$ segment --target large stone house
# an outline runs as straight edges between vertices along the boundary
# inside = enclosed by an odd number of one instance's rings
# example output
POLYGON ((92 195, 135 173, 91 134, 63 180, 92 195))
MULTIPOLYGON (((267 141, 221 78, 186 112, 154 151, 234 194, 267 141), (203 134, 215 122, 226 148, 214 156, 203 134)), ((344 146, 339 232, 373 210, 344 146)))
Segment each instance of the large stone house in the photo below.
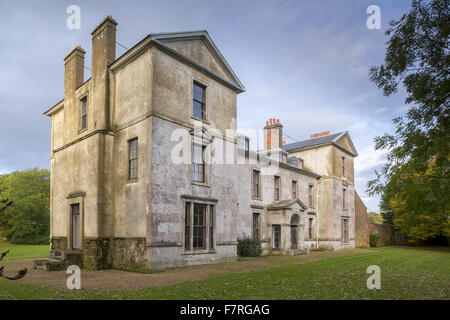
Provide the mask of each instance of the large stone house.
POLYGON ((150 34, 121 56, 116 58, 116 21, 108 15, 92 32, 92 77, 84 82, 84 50, 78 46, 65 57, 64 99, 44 113, 51 118, 51 255, 75 256, 78 264, 94 269, 157 270, 177 266, 235 260, 237 256, 237 239, 247 236, 262 240, 265 253, 295 254, 310 248, 324 247, 334 249, 354 247, 354 196, 353 159, 357 153, 347 132, 325 136, 291 144, 282 144, 282 125, 272 118, 265 125, 265 151, 251 152, 248 138, 236 135, 236 95, 246 90, 206 31, 150 34))

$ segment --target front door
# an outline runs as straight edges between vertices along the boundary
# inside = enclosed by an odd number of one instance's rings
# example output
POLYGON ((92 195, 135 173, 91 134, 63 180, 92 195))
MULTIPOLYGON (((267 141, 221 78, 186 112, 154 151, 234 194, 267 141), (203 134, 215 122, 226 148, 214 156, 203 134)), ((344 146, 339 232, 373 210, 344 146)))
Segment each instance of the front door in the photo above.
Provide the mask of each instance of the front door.
POLYGON ((297 249, 298 245, 298 227, 295 225, 291 225, 291 249, 297 249))
POLYGON ((79 250, 80 248, 80 206, 77 202, 76 204, 71 204, 71 240, 72 250, 79 250))

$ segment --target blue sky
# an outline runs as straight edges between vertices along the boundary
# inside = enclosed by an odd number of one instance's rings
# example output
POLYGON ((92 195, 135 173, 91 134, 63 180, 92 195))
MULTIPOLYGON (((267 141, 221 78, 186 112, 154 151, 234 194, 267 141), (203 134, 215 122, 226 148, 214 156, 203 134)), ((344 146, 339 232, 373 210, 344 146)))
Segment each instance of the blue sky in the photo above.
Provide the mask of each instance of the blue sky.
MULTIPOLYGON (((206 29, 247 89, 238 99, 238 126, 241 130, 260 129, 268 118, 278 118, 284 126, 284 133, 299 140, 307 139, 311 133, 326 131, 333 133, 348 130, 359 153, 355 161, 356 189, 370 210, 378 210, 378 197, 369 198, 365 191, 367 181, 374 177, 374 170, 381 167, 385 158, 384 152, 374 152, 373 137, 393 130, 391 119, 406 112, 403 92, 385 98, 368 77, 369 66, 383 63, 386 39, 384 32, 390 20, 397 19, 409 10, 410 0, 369 1, 361 0, 269 1, 30 1, 14 1, 0 0, 0 174, 32 167, 49 168, 50 140, 50 120, 41 113, 63 98, 64 56, 76 45, 80 44, 87 51, 86 66, 91 65, 91 30, 109 13, 118 21, 117 41, 129 49, 149 33, 206 29), (66 28, 67 7, 73 4, 81 7, 81 30, 70 30, 66 28), (381 10, 381 30, 370 30, 365 26, 368 15, 365 11, 369 5, 378 5, 381 10)), ((117 46, 117 57, 126 51, 117 46)), ((91 75, 85 70, 86 79, 91 75)), ((288 143, 294 141, 286 137, 288 143)))

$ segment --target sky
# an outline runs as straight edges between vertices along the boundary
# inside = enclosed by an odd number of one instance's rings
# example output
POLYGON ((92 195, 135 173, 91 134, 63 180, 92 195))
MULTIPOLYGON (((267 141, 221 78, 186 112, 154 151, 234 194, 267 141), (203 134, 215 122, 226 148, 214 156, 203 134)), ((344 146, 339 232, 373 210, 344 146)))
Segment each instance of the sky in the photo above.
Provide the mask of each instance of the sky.
MULTIPOLYGON (((288 143, 309 138, 310 134, 327 131, 334 133, 348 130, 359 155, 355 160, 355 188, 370 211, 378 211, 379 197, 366 194, 366 183, 375 177, 374 171, 383 165, 387 153, 374 150, 374 137, 393 130, 392 119, 405 113, 404 92, 387 97, 369 80, 369 67, 383 63, 385 53, 386 31, 389 21, 399 18, 410 9, 410 0, 348 0, 280 1, 276 0, 204 1, 44 1, 0 1, 0 174, 36 167, 48 169, 50 152, 50 119, 42 114, 63 98, 64 58, 78 43, 87 51, 85 65, 91 66, 91 31, 109 13, 117 22, 117 41, 128 49, 150 33, 195 30, 207 30, 211 37, 246 88, 246 92, 238 96, 238 126, 241 132, 261 129, 269 118, 280 119, 288 143), (66 11, 70 5, 78 5, 81 11, 81 29, 68 30, 66 22, 70 15, 66 11), (369 5, 379 5, 381 16, 381 28, 369 30, 365 24, 370 15, 366 11, 369 5)), ((117 45, 117 57, 127 51, 117 45)), ((252 149, 258 149, 257 141, 251 141, 252 149)), ((91 75, 86 68, 85 81, 91 75)))

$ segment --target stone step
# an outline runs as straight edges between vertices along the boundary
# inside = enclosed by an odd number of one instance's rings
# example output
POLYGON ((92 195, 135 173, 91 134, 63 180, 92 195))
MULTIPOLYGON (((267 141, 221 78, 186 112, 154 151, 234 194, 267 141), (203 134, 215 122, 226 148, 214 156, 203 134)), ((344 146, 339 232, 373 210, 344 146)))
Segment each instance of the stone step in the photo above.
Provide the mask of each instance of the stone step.
POLYGON ((297 249, 295 250, 291 250, 289 253, 289 255, 295 256, 298 255, 303 255, 308 254, 308 251, 307 250, 303 250, 297 249))
POLYGON ((47 272, 50 271, 64 270, 65 268, 64 262, 62 260, 54 259, 38 259, 33 261, 33 265, 34 269, 45 271, 47 272))

